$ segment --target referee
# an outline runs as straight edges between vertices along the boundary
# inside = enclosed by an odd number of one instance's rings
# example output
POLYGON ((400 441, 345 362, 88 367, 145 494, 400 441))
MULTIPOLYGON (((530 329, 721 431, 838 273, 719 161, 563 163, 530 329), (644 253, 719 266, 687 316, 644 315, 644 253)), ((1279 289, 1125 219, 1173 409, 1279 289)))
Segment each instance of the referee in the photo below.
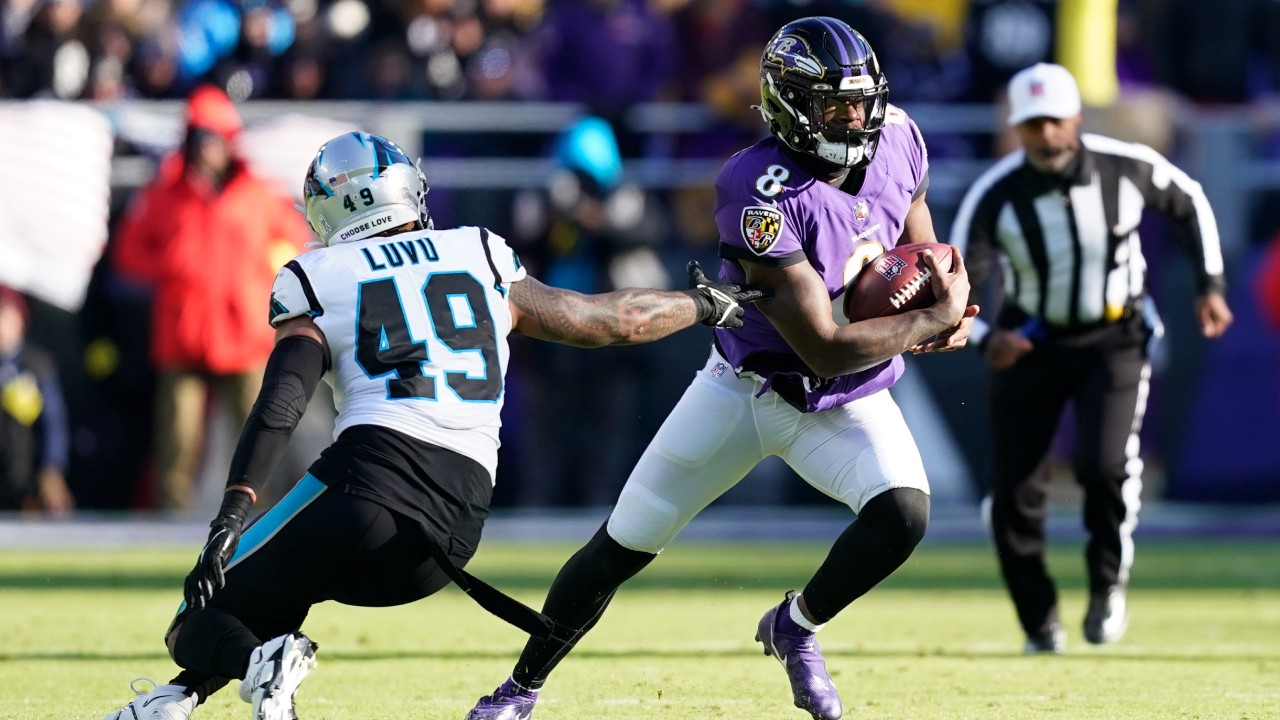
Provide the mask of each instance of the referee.
POLYGON ((1223 261, 1214 216, 1200 185, 1150 147, 1081 132, 1081 99, 1075 80, 1063 66, 1039 63, 1016 74, 1009 83, 1010 123, 1015 127, 1023 148, 1001 159, 977 180, 962 201, 950 241, 965 254, 974 300, 984 297, 993 259, 999 258, 1004 298, 993 327, 978 318, 970 338, 994 370, 990 411, 994 475, 989 517, 1002 573, 1026 637, 1025 653, 1060 653, 1066 648, 1055 588, 1044 561, 1048 450, 1065 404, 1074 400, 1076 423, 1075 473, 1084 491, 1084 523, 1089 535, 1086 553, 1090 598, 1083 628, 1086 640, 1097 645, 1121 639, 1128 625, 1126 597, 1143 468, 1138 441, 1150 380, 1148 340, 1163 331, 1145 289, 1145 262, 1137 230, 1144 208, 1151 207, 1176 223, 1194 267, 1198 292, 1194 311, 1204 337, 1219 338, 1233 320, 1224 296, 1223 261))

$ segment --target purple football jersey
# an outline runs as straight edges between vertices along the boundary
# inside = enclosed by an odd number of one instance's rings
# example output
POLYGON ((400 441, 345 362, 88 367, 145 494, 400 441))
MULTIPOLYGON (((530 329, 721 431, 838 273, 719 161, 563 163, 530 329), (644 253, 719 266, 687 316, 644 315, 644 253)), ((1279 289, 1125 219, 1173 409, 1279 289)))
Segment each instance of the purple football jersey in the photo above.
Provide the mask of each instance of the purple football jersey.
MULTIPOLYGON (((717 199, 715 215, 720 237, 721 281, 737 283, 746 282, 740 261, 783 267, 807 260, 821 276, 834 303, 864 260, 898 244, 913 195, 928 174, 927 152, 918 128, 902 110, 890 105, 877 150, 858 195, 852 195, 809 174, 790 159, 777 139, 770 137, 736 154, 726 163, 716 181, 717 199)), ((861 372, 829 379, 816 378, 758 308, 748 306, 741 330, 716 330, 717 344, 735 369, 752 371, 766 378, 765 388, 797 388, 784 396, 798 405, 792 396, 802 391, 805 412, 827 410, 891 386, 900 376, 904 366, 900 356, 861 372)))

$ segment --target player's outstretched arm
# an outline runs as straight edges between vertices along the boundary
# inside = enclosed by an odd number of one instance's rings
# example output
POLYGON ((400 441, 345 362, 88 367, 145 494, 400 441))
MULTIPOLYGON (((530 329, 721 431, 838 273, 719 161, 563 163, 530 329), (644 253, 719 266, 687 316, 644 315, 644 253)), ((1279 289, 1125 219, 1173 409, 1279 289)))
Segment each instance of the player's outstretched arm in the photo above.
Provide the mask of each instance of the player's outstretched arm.
POLYGON ((528 336, 564 344, 588 348, 616 344, 635 344, 655 341, 697 323, 715 327, 741 327, 744 304, 762 299, 766 293, 756 289, 709 281, 695 263, 690 263, 690 288, 682 291, 664 291, 648 289, 624 289, 607 293, 590 295, 548 286, 532 277, 513 283, 509 299, 512 308, 514 329, 528 336))

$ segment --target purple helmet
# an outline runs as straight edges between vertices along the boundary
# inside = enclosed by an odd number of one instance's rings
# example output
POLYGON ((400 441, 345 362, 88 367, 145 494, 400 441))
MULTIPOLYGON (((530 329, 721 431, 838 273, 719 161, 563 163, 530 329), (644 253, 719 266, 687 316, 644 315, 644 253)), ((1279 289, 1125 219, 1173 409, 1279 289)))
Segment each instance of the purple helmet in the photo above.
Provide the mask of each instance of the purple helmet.
POLYGON ((888 84, 873 50, 864 37, 843 21, 828 17, 811 17, 794 21, 782 27, 768 42, 761 60, 761 102, 759 109, 771 132, 788 147, 837 166, 860 167, 870 163, 875 153, 887 108, 888 84), (861 128, 848 128, 846 104, 861 118, 861 128))

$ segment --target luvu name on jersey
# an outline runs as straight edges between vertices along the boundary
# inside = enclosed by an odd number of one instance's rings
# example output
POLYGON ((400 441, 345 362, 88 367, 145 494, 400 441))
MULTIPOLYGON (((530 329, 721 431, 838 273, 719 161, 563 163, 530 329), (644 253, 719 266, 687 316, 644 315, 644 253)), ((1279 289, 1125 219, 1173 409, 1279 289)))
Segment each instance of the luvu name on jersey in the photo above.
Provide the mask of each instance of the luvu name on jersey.
POLYGON ((360 249, 371 271, 386 270, 389 266, 393 268, 401 266, 407 261, 416 266, 420 262, 434 262, 439 260, 439 254, 429 237, 422 236, 406 241, 393 241, 379 244, 378 248, 385 259, 385 264, 374 259, 368 247, 360 249))

